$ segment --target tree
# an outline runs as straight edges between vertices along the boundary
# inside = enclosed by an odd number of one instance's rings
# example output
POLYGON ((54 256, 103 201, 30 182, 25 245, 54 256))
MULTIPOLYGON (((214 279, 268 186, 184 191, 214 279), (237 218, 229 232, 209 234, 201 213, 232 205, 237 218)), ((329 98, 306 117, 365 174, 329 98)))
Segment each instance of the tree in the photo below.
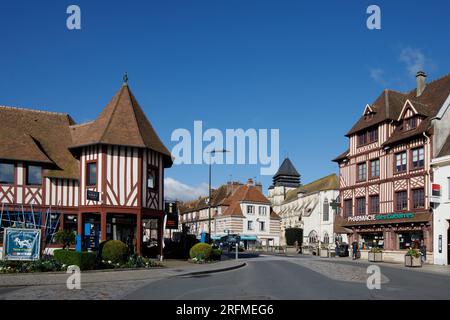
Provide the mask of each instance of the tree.
POLYGON ((59 230, 55 235, 55 242, 63 246, 62 250, 63 249, 67 249, 66 248, 73 244, 75 244, 76 234, 76 233, 71 231, 65 230, 59 230))

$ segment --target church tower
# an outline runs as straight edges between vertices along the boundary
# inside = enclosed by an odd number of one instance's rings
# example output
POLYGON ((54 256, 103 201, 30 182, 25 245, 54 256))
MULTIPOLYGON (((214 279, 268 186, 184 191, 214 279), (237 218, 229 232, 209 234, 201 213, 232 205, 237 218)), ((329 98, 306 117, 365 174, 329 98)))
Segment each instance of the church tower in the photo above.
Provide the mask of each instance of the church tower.
POLYGON ((288 191, 298 188, 300 185, 300 175, 292 163, 289 158, 286 157, 277 172, 273 177, 273 185, 269 187, 269 193, 268 197, 271 202, 273 206, 278 206, 283 202, 288 191))

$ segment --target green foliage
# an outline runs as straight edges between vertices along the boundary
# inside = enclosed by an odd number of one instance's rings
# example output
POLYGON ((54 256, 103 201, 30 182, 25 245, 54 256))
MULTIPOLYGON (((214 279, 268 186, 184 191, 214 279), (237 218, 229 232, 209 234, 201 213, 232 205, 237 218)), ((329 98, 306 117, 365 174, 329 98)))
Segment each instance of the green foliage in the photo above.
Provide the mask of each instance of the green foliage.
POLYGON ((196 243, 190 250, 190 255, 191 259, 195 259, 198 261, 205 261, 210 259, 212 251, 212 246, 206 243, 196 243))
POLYGON ((289 246, 291 246, 295 245, 296 240, 297 242, 299 247, 300 246, 302 245, 303 235, 303 229, 297 228, 287 228, 285 231, 286 244, 289 246))
POLYGON ((406 256, 411 256, 417 258, 419 258, 421 255, 420 251, 416 249, 409 249, 406 254, 406 256))
POLYGON ((70 245, 75 244, 76 237, 76 233, 75 232, 71 232, 67 230, 59 230, 55 235, 55 239, 56 243, 61 244, 63 247, 63 249, 70 246, 70 245))
POLYGON ((127 261, 128 249, 128 248, 125 243, 119 240, 111 240, 107 241, 103 244, 101 252, 101 259, 109 262, 115 264, 119 263, 119 264, 123 263, 127 261))
POLYGON ((79 266, 81 270, 89 270, 94 269, 96 261, 96 257, 94 253, 90 252, 80 252, 69 250, 61 249, 54 251, 54 257, 57 262, 63 265, 67 266, 71 265, 75 265, 79 266))
POLYGON ((0 273, 19 273, 40 272, 50 272, 59 271, 63 269, 61 265, 55 260, 53 258, 47 259, 46 258, 34 261, 14 261, 0 260, 0 273))
POLYGON ((372 247, 369 252, 372 253, 382 253, 382 249, 377 247, 372 247))
POLYGON ((216 247, 215 247, 213 248, 212 249, 211 256, 211 260, 218 261, 216 260, 221 260, 222 250, 216 247))

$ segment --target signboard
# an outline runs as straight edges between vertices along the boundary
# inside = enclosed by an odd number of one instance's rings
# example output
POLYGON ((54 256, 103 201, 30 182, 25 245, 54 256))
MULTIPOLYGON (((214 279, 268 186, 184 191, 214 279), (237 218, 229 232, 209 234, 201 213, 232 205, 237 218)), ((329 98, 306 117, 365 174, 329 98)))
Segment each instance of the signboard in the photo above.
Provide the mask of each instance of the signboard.
POLYGON ((6 228, 4 230, 4 245, 3 260, 18 260, 27 261, 38 260, 40 257, 40 252, 41 230, 39 229, 6 228))
POLYGON ((431 202, 434 203, 440 203, 441 193, 441 186, 438 184, 432 184, 432 193, 430 199, 431 202))
POLYGON ((178 214, 176 213, 168 213, 167 216, 166 225, 166 229, 178 229, 178 214))
POLYGON ((348 221, 351 222, 356 222, 373 221, 383 220, 404 219, 410 219, 414 217, 416 215, 413 213, 394 213, 392 214, 384 214, 368 215, 354 216, 348 217, 348 221))
POLYGON ((87 190, 87 200, 96 201, 97 203, 100 199, 100 193, 92 190, 87 190))

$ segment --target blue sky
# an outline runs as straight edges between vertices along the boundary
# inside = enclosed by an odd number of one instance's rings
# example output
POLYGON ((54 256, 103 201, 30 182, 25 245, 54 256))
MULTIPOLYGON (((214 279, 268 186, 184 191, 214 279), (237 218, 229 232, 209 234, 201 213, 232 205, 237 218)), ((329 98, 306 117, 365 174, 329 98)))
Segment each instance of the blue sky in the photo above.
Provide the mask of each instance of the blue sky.
MULTIPOLYGON (((280 130, 280 162, 287 153, 302 176, 305 183, 337 171, 337 166, 330 160, 346 149, 347 141, 344 135, 360 115, 365 105, 372 102, 385 87, 401 91, 412 89, 415 85, 414 72, 419 68, 424 68, 431 80, 450 72, 450 43, 449 2, 444 0, 426 1, 263 1, 240 0, 152 1, 56 1, 11 1, 0 3, 0 104, 67 112, 78 122, 93 120, 119 88, 124 71, 129 72, 130 86, 153 125, 170 150, 176 144, 169 139, 175 128, 185 128, 192 131, 194 120, 202 120, 205 129, 262 128, 280 130), (381 7, 382 30, 367 30, 366 25, 366 9, 372 3, 381 7), (81 30, 71 31, 66 28, 66 9, 72 3, 81 7, 81 30)), ((171 188, 181 195, 197 195, 198 190, 206 190, 208 169, 206 165, 181 165, 167 170, 171 188)), ((265 189, 271 184, 271 176, 259 176, 259 165, 215 165, 213 169, 213 186, 231 179, 245 181, 251 176, 262 182, 265 189)))

